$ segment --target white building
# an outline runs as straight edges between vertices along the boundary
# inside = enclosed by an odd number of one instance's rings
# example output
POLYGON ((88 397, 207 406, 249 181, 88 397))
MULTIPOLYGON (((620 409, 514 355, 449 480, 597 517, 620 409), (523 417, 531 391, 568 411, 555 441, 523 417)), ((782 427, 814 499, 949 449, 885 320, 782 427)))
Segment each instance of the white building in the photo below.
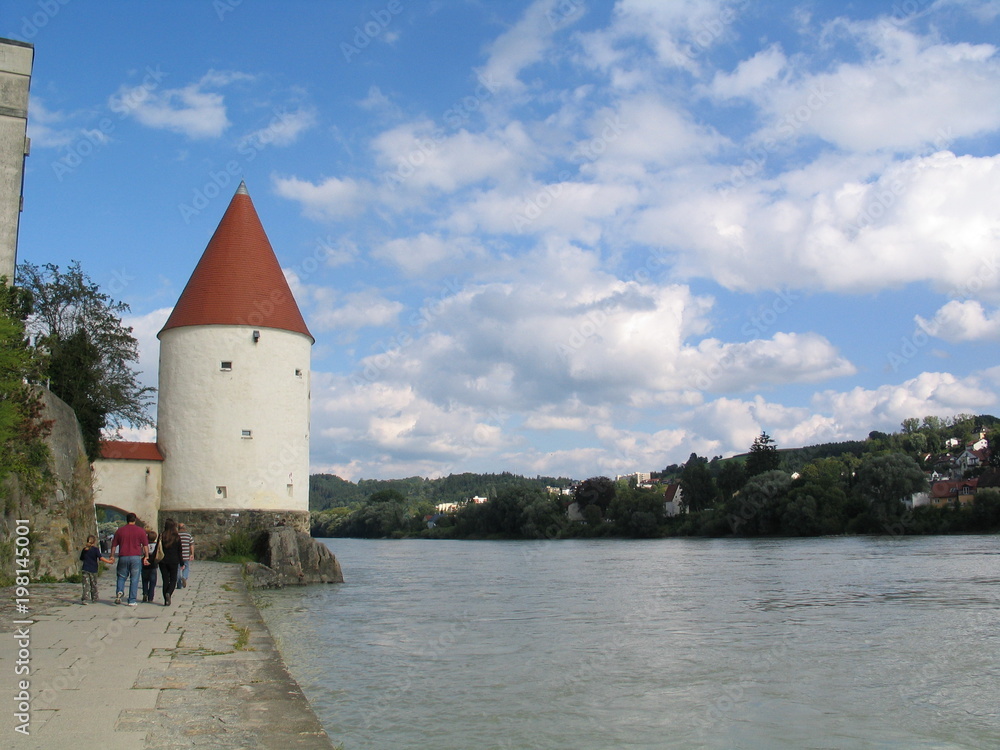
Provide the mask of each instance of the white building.
POLYGON ((159 525, 157 514, 185 522, 194 533, 217 534, 219 528, 253 528, 282 523, 308 530, 311 337, 246 189, 242 182, 160 334, 159 387, 157 443, 107 443, 95 468, 97 503, 135 512, 146 521, 159 525), (153 475, 152 448, 162 456, 159 493, 138 478, 153 475), (146 464, 140 471, 132 464, 139 459, 146 464))
POLYGON ((29 151, 29 140, 26 136, 29 90, 33 64, 34 47, 28 43, 7 39, 0 39, 0 275, 6 276, 8 283, 13 283, 16 262, 17 244, 20 213, 23 205, 22 190, 25 158, 29 151))

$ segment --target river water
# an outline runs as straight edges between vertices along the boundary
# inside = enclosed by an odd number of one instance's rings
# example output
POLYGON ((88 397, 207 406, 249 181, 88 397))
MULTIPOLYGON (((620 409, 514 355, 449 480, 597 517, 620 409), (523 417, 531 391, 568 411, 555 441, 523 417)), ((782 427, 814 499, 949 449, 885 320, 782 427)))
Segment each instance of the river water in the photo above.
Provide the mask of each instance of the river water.
POLYGON ((343 565, 346 584, 261 593, 262 612, 288 664, 332 738, 347 750, 611 750, 615 748, 1000 748, 1000 536, 900 538, 828 538, 801 540, 693 540, 512 542, 396 540, 325 540, 343 565))

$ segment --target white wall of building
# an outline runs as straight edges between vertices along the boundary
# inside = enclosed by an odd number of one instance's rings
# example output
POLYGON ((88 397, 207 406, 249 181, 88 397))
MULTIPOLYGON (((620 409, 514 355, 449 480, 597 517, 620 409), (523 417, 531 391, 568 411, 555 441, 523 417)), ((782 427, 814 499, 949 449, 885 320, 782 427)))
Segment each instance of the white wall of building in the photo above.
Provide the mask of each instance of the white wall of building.
POLYGON ((158 527, 158 510, 160 502, 162 475, 162 464, 158 461, 100 459, 94 462, 93 484, 95 505, 108 505, 126 512, 134 512, 150 526, 158 527))
POLYGON ((30 80, 33 63, 33 48, 28 44, 2 40, 0 44, 0 275, 5 275, 9 283, 13 281, 16 259, 17 238, 21 207, 24 158, 28 151, 26 132, 30 80))
POLYGON ((278 329, 215 325, 172 328, 161 332, 158 410, 158 445, 164 457, 161 511, 186 510, 239 509, 308 511, 311 339, 306 335, 278 329), (255 343, 254 331, 260 332, 255 343))

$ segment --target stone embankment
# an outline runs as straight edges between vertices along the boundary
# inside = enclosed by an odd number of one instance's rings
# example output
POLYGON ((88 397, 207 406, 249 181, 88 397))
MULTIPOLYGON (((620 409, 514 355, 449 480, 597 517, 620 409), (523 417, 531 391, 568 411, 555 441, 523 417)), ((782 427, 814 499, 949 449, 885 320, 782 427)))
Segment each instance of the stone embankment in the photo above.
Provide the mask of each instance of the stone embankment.
POLYGON ((100 747, 104 750, 196 748, 241 749, 334 748, 294 679, 289 674, 271 636, 247 590, 238 565, 198 561, 188 588, 174 592, 171 606, 165 607, 159 590, 154 603, 131 607, 113 604, 115 578, 110 569, 100 577, 100 602, 81 606, 79 584, 32 585, 28 614, 15 612, 12 589, 4 590, 0 608, 3 635, 0 639, 0 685, 8 698, 16 698, 24 680, 30 699, 27 722, 18 716, 18 700, 10 700, 0 713, 0 746, 14 748, 100 747), (28 673, 15 674, 22 648, 28 652, 28 673))

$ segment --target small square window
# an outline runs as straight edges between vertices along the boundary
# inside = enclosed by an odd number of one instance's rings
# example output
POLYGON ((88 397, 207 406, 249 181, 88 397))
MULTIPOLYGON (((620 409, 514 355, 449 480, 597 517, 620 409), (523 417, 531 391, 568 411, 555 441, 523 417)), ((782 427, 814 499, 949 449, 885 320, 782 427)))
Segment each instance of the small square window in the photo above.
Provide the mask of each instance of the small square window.
POLYGON ((295 372, 295 376, 301 378, 303 374, 303 373, 302 369, 296 367, 295 372))
POLYGON ((216 486, 216 496, 220 498, 227 498, 227 486, 216 486))
POLYGON ((241 437, 244 439, 252 439, 252 430, 245 429, 241 431, 241 437))
POLYGON ((220 370, 225 371, 232 371, 232 361, 221 361, 220 370))

